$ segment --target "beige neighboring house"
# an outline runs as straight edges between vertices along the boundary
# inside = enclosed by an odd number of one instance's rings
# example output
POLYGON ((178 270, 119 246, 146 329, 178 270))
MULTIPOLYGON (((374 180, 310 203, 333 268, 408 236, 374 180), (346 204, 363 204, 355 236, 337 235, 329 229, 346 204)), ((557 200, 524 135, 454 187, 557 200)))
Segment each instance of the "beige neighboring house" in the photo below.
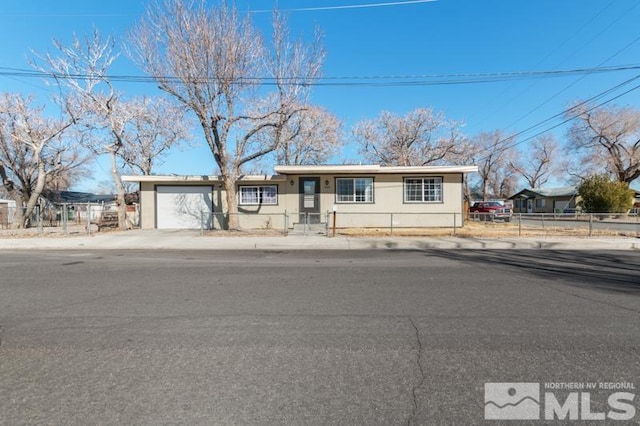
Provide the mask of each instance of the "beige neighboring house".
MULTIPOLYGON (((387 167, 376 165, 324 165, 320 166, 276 166, 274 175, 246 175, 237 181, 237 195, 240 226, 245 229, 290 228, 299 223, 324 223, 336 213, 336 223, 338 227, 412 227, 442 227, 461 226, 463 218, 463 187, 464 175, 478 171, 476 166, 387 167)), ((207 229, 224 228, 227 214, 225 191, 219 176, 122 176, 123 181, 140 183, 140 226, 144 229, 207 229)))
POLYGON ((550 188, 542 188, 524 189, 508 198, 513 201, 513 213, 555 213, 572 212, 576 210, 579 199, 576 186, 566 186, 568 187, 550 188))

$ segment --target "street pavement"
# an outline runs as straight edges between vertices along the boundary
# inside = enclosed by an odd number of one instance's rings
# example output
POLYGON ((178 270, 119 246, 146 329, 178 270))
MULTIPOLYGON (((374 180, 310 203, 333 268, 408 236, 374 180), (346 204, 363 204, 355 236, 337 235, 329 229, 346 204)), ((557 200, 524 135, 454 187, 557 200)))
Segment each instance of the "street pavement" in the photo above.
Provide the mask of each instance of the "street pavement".
POLYGON ((170 249, 215 250, 276 249, 307 250, 326 249, 341 249, 352 250, 375 249, 526 249, 583 250, 640 250, 640 238, 622 237, 525 237, 491 238, 429 237, 353 237, 339 236, 332 238, 317 235, 263 236, 217 236, 213 234, 201 235, 199 231, 177 230, 131 230, 122 232, 106 232, 89 235, 78 235, 47 237, 17 238, 0 238, 0 250, 65 249, 83 250, 90 249, 115 250, 134 249, 170 249))
MULTIPOLYGON (((170 424, 203 425, 465 425, 484 424, 485 382, 567 383, 633 383, 636 409, 640 372, 640 259, 634 250, 553 250, 392 248, 367 250, 301 250, 295 249, 221 250, 22 250, 0 252, 0 425, 147 425, 170 424)), ((608 413, 607 390, 592 391, 590 413, 608 413)), ((557 391, 558 400, 565 401, 569 391, 557 391)))

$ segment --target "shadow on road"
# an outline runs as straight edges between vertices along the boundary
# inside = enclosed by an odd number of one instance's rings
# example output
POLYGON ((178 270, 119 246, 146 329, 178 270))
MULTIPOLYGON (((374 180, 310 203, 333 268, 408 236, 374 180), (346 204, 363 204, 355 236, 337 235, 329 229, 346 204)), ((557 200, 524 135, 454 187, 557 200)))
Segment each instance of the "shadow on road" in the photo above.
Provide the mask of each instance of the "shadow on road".
POLYGON ((551 280, 560 280, 567 284, 579 287, 588 287, 606 292, 623 293, 635 295, 640 295, 640 256, 634 252, 555 251, 551 250, 426 250, 422 252, 429 255, 476 264, 479 268, 493 265, 531 274, 551 280))

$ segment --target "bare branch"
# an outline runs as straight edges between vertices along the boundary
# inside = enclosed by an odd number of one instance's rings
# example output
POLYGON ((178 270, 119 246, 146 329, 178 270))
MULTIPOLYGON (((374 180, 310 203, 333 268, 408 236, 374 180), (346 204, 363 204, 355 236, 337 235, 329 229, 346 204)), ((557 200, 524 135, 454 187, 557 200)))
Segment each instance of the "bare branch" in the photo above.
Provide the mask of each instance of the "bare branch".
POLYGON ((159 88, 177 100, 197 117, 205 139, 220 170, 225 187, 231 228, 237 228, 236 180, 242 166, 271 153, 279 146, 287 122, 294 116, 308 93, 308 82, 318 74, 323 61, 321 43, 304 44, 301 40, 291 43, 285 20, 275 14, 273 44, 269 47, 247 17, 242 18, 234 6, 224 2, 211 9, 203 0, 166 0, 149 7, 146 15, 130 33, 129 55, 151 76, 157 81, 159 88), (275 87, 260 87, 261 82, 254 76, 270 74, 276 83, 275 87))
POLYGON ((462 137, 459 131, 460 123, 446 120, 443 114, 429 109, 417 109, 402 117, 384 111, 376 120, 365 120, 354 126, 353 135, 361 147, 360 152, 367 161, 388 165, 412 166, 450 163, 459 150, 462 137))
POLYGON ((570 116, 577 117, 569 132, 569 150, 579 155, 578 161, 583 169, 587 169, 591 172, 596 171, 600 172, 605 171, 614 175, 617 180, 628 183, 640 177, 640 110, 615 106, 603 107, 596 109, 584 102, 571 109, 570 116))

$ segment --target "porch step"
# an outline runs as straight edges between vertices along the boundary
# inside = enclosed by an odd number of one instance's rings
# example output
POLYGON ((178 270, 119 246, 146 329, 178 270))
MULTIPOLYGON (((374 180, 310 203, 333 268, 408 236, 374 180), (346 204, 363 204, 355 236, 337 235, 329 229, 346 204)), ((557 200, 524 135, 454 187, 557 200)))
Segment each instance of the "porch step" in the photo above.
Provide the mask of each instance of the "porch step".
POLYGON ((305 228, 305 224, 301 223, 293 224, 293 229, 289 229, 289 235, 325 235, 327 227, 326 223, 308 224, 305 228))

